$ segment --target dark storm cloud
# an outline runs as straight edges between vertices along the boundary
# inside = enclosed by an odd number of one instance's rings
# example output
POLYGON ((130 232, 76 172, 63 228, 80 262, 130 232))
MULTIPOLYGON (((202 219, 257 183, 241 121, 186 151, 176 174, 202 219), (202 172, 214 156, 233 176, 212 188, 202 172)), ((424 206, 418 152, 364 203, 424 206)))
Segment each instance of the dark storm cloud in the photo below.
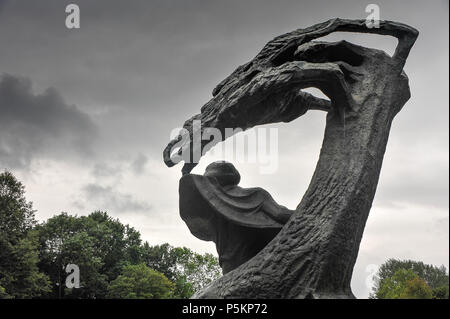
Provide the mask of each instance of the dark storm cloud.
MULTIPOLYGON (((98 119, 105 137, 103 152, 131 150, 138 152, 143 145, 150 146, 158 157, 172 128, 178 127, 210 98, 212 89, 239 65, 249 61, 273 36, 335 17, 364 18, 366 3, 358 1, 309 1, 287 0, 276 1, 238 0, 216 1, 192 0, 134 0, 128 1, 118 0, 98 1, 84 0, 72 1, 80 6, 81 14, 81 29, 69 30, 64 27, 66 1, 30 1, 19 0, 7 2, 0 24, 0 39, 9 45, 2 47, 0 70, 24 74, 44 86, 56 86, 66 98, 90 114, 101 114, 98 119)), ((381 9, 381 17, 412 24, 421 31, 421 35, 411 54, 407 67, 419 66, 424 73, 421 77, 425 83, 431 83, 441 66, 423 68, 423 60, 438 61, 445 51, 444 45, 436 40, 434 25, 428 21, 445 21, 447 1, 424 5, 421 1, 377 1, 381 9)), ((362 35, 363 44, 383 49, 387 40, 395 42, 394 38, 362 35)), ((442 121, 442 117, 429 118, 429 123, 420 124, 436 128, 435 121, 442 121)), ((411 84, 417 83, 417 77, 409 71, 411 84)), ((352 41, 356 35, 346 33, 352 41)))
POLYGON ((6 3, 7 0, 0 0, 0 12, 1 12, 6 3))
POLYGON ((85 198, 82 202, 78 202, 78 206, 84 207, 94 205, 96 206, 92 209, 100 209, 105 210, 105 209, 114 213, 137 212, 145 212, 151 210, 151 206, 147 203, 136 199, 130 194, 120 192, 110 186, 103 186, 91 183, 83 187, 82 192, 85 198))
POLYGON ((32 84, 29 79, 3 74, 0 79, 0 164, 7 168, 20 168, 27 167, 33 159, 50 157, 65 158, 69 156, 92 156, 91 144, 97 134, 97 129, 89 117, 75 106, 67 104, 55 88, 50 88, 39 94, 35 94, 32 89, 32 84))

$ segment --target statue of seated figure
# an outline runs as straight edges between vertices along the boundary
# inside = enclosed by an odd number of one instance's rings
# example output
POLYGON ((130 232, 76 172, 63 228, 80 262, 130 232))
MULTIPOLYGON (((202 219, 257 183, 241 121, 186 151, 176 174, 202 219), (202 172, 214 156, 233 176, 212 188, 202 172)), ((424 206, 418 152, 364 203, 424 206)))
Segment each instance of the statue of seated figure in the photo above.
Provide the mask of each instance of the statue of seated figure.
POLYGON ((181 217, 185 222, 193 235, 202 240, 215 242, 219 258, 219 262, 224 274, 236 268, 253 257, 275 237, 294 212, 276 203, 268 192, 261 188, 243 188, 238 186, 240 179, 240 174, 231 163, 220 161, 210 164, 206 169, 204 175, 187 174, 182 177, 179 184, 180 212, 181 217))

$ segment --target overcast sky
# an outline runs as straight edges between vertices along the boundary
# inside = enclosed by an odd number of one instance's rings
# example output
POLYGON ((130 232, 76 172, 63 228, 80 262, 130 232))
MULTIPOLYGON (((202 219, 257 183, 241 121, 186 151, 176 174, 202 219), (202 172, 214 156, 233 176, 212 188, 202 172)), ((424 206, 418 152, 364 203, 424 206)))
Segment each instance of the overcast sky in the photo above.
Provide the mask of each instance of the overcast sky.
MULTIPOLYGON (((248 61, 274 36, 335 17, 350 18, 365 18, 366 1, 255 1, 251 0, 225 1, 200 0, 44 1, 0 1, 0 168, 11 170, 26 186, 28 199, 34 202, 38 219, 42 221, 63 211, 83 216, 97 209, 104 210, 140 231, 143 238, 153 244, 168 243, 178 246, 187 246, 199 252, 215 252, 214 244, 201 241, 192 236, 178 215, 178 183, 181 167, 167 168, 162 161, 162 152, 173 129, 179 126, 211 98, 211 90, 238 66, 248 61), (65 6, 73 1, 81 8, 81 29, 71 31, 65 27, 65 6)), ((394 20, 412 25, 421 32, 405 66, 410 82, 412 97, 394 121, 375 200, 366 227, 352 281, 352 288, 357 297, 368 297, 367 278, 375 265, 381 264, 388 258, 408 258, 448 267, 449 252, 448 141, 449 125, 448 58, 448 0, 409 1, 376 1, 381 10, 381 19, 394 20)), ((289 124, 269 126, 278 129, 279 164, 275 174, 261 175, 257 164, 237 163, 244 187, 259 186, 268 190, 280 204, 295 208, 309 184, 320 150, 325 122, 325 113, 312 112, 289 124)), ((397 43, 393 38, 370 35, 340 34, 326 37, 333 40, 346 39, 355 43, 385 50, 391 54, 397 43)), ((193 172, 201 173, 210 161, 228 158, 207 156, 193 172)))

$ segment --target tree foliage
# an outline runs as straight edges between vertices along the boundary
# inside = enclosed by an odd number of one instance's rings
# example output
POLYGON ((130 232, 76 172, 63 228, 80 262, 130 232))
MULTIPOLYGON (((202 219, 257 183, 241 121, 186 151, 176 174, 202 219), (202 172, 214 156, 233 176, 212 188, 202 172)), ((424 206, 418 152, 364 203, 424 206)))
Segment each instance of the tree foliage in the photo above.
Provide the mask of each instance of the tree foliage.
POLYGON ((410 269, 399 268, 392 277, 385 278, 380 284, 380 286, 376 294, 377 299, 432 299, 432 291, 425 281, 416 274, 410 269))
POLYGON ((436 299, 449 299, 449 286, 447 285, 448 286, 444 286, 438 287, 433 289, 433 298, 436 299))
POLYGON ((385 299, 428 299, 432 298, 441 299, 448 299, 448 293, 449 279, 447 271, 444 266, 438 267, 411 260, 402 260, 390 259, 380 267, 375 278, 375 284, 370 298, 385 299))
POLYGON ((166 299, 172 297, 174 285, 169 279, 161 273, 150 268, 143 264, 139 264, 137 265, 129 265, 124 267, 122 274, 112 281, 108 288, 107 298, 124 299, 166 299))
POLYGON ((413 279, 406 281, 404 288, 400 296, 401 299, 432 299, 433 295, 432 289, 427 284, 424 279, 420 278, 416 275, 413 279))
POLYGON ((142 298, 189 298, 193 293, 219 276, 221 271, 216 257, 210 254, 198 254, 187 248, 172 247, 168 244, 150 246, 146 241, 143 245, 138 231, 101 211, 94 212, 86 216, 73 216, 63 212, 39 224, 35 220, 32 204, 26 200, 24 187, 10 172, 0 173, 0 298, 142 298), (80 288, 66 288, 65 281, 68 275, 64 268, 69 264, 76 264, 80 272, 80 288))
POLYGON ((197 291, 219 277, 222 273, 217 258, 212 255, 207 253, 203 255, 194 252, 188 248, 184 247, 173 247, 166 243, 161 245, 150 246, 146 242, 143 247, 143 259, 146 265, 164 274, 170 280, 175 283, 174 298, 189 298, 197 291))
POLYGON ((25 188, 23 184, 16 179, 12 173, 6 171, 0 174, 0 234, 7 236, 11 242, 15 242, 23 237, 36 223, 34 215, 35 212, 32 207, 32 202, 27 202, 25 195, 25 188))
POLYGON ((102 298, 106 296, 108 283, 116 278, 121 272, 124 265, 140 263, 141 235, 131 227, 124 225, 117 220, 113 219, 104 212, 95 212, 87 216, 71 216, 65 213, 51 218, 45 223, 37 227, 40 235, 40 268, 50 276, 53 286, 53 297, 84 298, 102 298), (64 266, 71 263, 78 265, 82 274, 81 279, 82 289, 63 290, 62 285, 67 274, 63 270, 64 266))
MULTIPOLYGON (((200 255, 187 248, 173 247, 167 244, 156 246, 150 246, 147 242, 142 245, 139 232, 117 220, 113 219, 104 212, 95 212, 87 216, 71 216, 65 213, 52 217, 46 222, 36 227, 39 234, 40 267, 50 278, 52 285, 52 292, 48 297, 57 298, 105 298, 109 292, 108 285, 121 275, 126 266, 144 263, 150 268, 163 274, 174 284, 174 291, 171 296, 178 298, 189 298, 193 293, 219 276, 220 268, 216 257, 210 254, 200 255), (66 274, 63 267, 68 264, 76 264, 80 268, 81 278, 81 289, 63 289, 66 274)), ((124 279, 119 283, 124 284, 124 279)))
POLYGON ((0 298, 33 298, 46 294, 49 290, 49 284, 48 277, 39 271, 37 265, 38 260, 37 243, 37 237, 36 232, 31 229, 35 225, 34 212, 31 202, 26 202, 24 186, 9 172, 4 172, 0 174, 0 298))

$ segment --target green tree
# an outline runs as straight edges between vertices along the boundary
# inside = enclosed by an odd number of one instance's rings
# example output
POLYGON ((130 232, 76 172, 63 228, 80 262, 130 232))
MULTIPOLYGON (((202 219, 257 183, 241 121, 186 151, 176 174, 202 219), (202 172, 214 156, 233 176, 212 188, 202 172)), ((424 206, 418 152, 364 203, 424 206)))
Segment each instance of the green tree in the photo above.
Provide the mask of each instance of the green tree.
POLYGON ((39 271, 37 265, 38 259, 37 244, 37 234, 31 229, 35 225, 34 212, 31 202, 27 202, 25 196, 25 187, 9 172, 6 171, 0 174, 0 288, 0 298, 35 298, 46 294, 49 290, 49 284, 48 277, 39 271))
POLYGON ((398 269, 391 277, 384 278, 381 282, 378 289, 376 293, 376 299, 400 299, 405 287, 406 282, 415 278, 418 276, 411 270, 402 269, 398 269))
POLYGON ((97 211, 86 217, 80 217, 80 220, 85 230, 94 241, 97 255, 101 258, 104 264, 101 271, 106 275, 109 281, 115 279, 121 273, 123 266, 127 265, 140 263, 141 259, 141 242, 140 233, 128 225, 122 224, 118 219, 114 219, 105 212, 97 211))
POLYGON ((121 299, 166 299, 172 296, 174 285, 163 274, 148 267, 144 264, 140 264, 138 265, 130 265, 123 268, 123 272, 113 281, 111 283, 108 288, 108 298, 121 299))
POLYGON ((174 295, 175 298, 189 298, 197 291, 219 277, 222 273, 217 258, 210 254, 206 254, 202 255, 194 252, 186 247, 173 247, 166 243, 161 245, 151 246, 146 242, 143 246, 143 259, 147 266, 162 273, 175 284, 174 295))
POLYGON ((449 286, 447 285, 448 286, 443 286, 436 288, 434 288, 432 292, 433 294, 433 298, 436 299, 449 299, 449 286))
POLYGON ((80 217, 62 213, 40 224, 36 223, 32 203, 25 200, 25 188, 10 172, 0 173, 0 298, 35 298, 39 297, 62 298, 103 298, 110 296, 132 298, 189 298, 195 292, 220 276, 221 272, 217 258, 210 254, 199 255, 187 248, 173 247, 167 244, 150 247, 147 242, 142 246, 139 232, 102 212, 96 212, 80 217), (65 267, 69 264, 76 264, 80 270, 81 289, 65 289, 66 272, 65 267), (150 286, 153 290, 147 293, 150 286))
POLYGON ((117 278, 124 266, 139 263, 141 252, 141 245, 140 234, 130 226, 121 224, 119 220, 111 218, 104 212, 95 212, 87 216, 71 216, 65 213, 52 217, 45 223, 37 227, 40 235, 40 268, 50 276, 53 288, 52 297, 77 298, 106 298, 108 282, 117 278), (64 289, 66 274, 63 268, 68 264, 76 264, 80 269, 81 289, 64 289))
POLYGON ((416 289, 416 295, 420 295, 424 298, 429 296, 427 288, 431 289, 433 298, 448 298, 448 291, 449 279, 447 271, 444 266, 438 267, 411 260, 402 260, 390 259, 380 267, 375 278, 375 284, 370 298, 400 298, 400 294, 404 293, 403 297, 408 296, 412 298, 414 296, 403 291, 406 287, 407 280, 410 293, 416 289), (398 276, 406 276, 405 270, 410 275, 415 275, 406 279, 398 276), (396 282, 402 282, 401 288, 396 282), (419 293, 423 289, 423 296, 419 293), (425 285, 422 284, 422 279, 425 285))
POLYGON ((416 277, 410 280, 406 281, 404 288, 401 294, 400 295, 400 299, 432 299, 433 295, 432 290, 426 283, 425 280, 416 276, 416 277))
POLYGON ((0 234, 8 235, 8 238, 12 243, 24 237, 26 234, 36 223, 34 215, 35 212, 32 207, 32 202, 28 202, 25 197, 25 188, 22 183, 18 181, 12 173, 6 171, 0 174, 0 234))
POLYGON ((6 299, 11 298, 6 292, 5 287, 4 289, 1 285, 0 287, 0 299, 6 299))
POLYGON ((436 266, 428 264, 424 264, 423 262, 410 260, 406 260, 388 259, 380 268, 378 272, 377 277, 380 281, 388 277, 392 277, 398 269, 410 269, 421 278, 423 278, 428 285, 432 288, 435 288, 443 286, 448 286, 449 282, 449 278, 448 273, 445 266, 436 267, 436 266))

